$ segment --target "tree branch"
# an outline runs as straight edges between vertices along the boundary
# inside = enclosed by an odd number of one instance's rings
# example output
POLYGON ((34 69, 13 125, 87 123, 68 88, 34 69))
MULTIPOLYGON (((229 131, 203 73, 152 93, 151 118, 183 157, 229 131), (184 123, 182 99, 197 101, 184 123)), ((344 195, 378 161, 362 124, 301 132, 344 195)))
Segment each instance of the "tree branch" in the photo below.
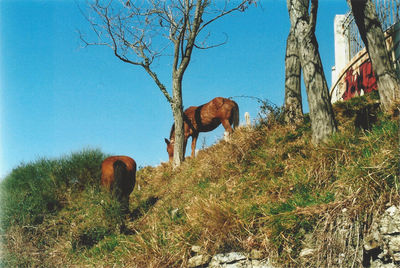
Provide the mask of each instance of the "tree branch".
POLYGON ((211 7, 212 0, 149 0, 145 1, 119 0, 96 0, 89 4, 92 11, 93 17, 86 15, 80 10, 88 22, 95 35, 100 42, 89 42, 86 37, 79 31, 80 38, 85 46, 96 45, 105 45, 110 47, 117 58, 126 63, 143 67, 152 78, 170 103, 174 102, 166 89, 151 66, 155 59, 163 55, 166 48, 173 44, 173 58, 172 62, 174 75, 182 77, 190 61, 193 48, 206 49, 217 47, 226 43, 228 39, 226 35, 225 41, 216 44, 206 45, 210 35, 209 33, 202 42, 196 44, 196 38, 205 27, 218 19, 235 11, 244 11, 249 4, 257 2, 254 0, 241 0, 238 5, 231 4, 231 0, 225 0, 222 9, 211 7), (203 18, 206 8, 210 11, 205 14, 211 19, 204 23, 203 18), (169 45, 159 38, 161 36, 170 41, 169 45))
POLYGON ((151 69, 149 65, 143 64, 141 65, 152 78, 159 88, 166 98, 169 103, 172 104, 173 102, 173 100, 170 95, 166 89, 166 87, 162 84, 158 78, 158 77, 151 69))
POLYGON ((243 11, 247 8, 246 3, 248 3, 250 4, 257 1, 249 0, 242 0, 242 2, 237 6, 236 7, 226 11, 221 12, 221 13, 203 24, 199 29, 199 32, 203 30, 205 27, 218 19, 231 13, 235 11, 243 11))
MULTIPOLYGON (((202 50, 214 48, 224 45, 228 42, 228 35, 226 33, 222 33, 225 35, 225 41, 222 42, 214 45, 210 45, 206 46, 205 44, 208 37, 205 37, 205 41, 202 42, 205 43, 201 45, 195 44, 193 45, 198 49, 202 49, 202 50)), ((210 36, 210 33, 207 35, 210 36)))

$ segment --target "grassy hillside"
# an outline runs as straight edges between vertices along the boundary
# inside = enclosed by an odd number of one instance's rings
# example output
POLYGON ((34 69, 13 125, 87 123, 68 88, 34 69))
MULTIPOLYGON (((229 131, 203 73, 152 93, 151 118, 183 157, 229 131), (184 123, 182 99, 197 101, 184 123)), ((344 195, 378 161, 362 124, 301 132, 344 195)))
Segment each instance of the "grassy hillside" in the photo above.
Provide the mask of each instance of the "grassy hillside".
POLYGON ((372 214, 382 209, 388 203, 400 202, 398 168, 398 121, 379 113, 374 99, 364 97, 335 105, 335 109, 340 131, 325 144, 316 147, 311 144, 310 125, 307 119, 298 128, 279 124, 278 113, 271 113, 253 128, 239 128, 229 143, 222 141, 200 152, 194 160, 189 158, 175 171, 169 164, 142 168, 137 174, 137 184, 130 198, 131 215, 124 217, 119 213, 119 205, 98 187, 99 166, 105 155, 98 151, 85 151, 57 160, 42 160, 16 168, 1 184, 3 245, 2 264, 6 266, 67 266, 74 265, 152 267, 186 267, 193 245, 200 246, 203 254, 237 251, 250 252, 253 248, 261 251, 265 258, 272 258, 278 266, 336 265, 340 254, 342 264, 363 261, 354 257, 357 240, 368 229, 372 214), (317 251, 307 258, 298 258, 301 248, 310 244, 320 244, 317 251), (341 230, 347 230, 346 235, 340 234, 341 230))

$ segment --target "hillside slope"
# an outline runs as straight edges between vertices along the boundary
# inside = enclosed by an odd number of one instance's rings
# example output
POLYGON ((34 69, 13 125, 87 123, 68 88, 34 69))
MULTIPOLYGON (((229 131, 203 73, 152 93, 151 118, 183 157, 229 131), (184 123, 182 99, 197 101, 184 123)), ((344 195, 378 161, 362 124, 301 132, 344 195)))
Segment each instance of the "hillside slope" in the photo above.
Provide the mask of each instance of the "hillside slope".
MULTIPOLYGON (((362 264, 364 260, 357 244, 369 229, 373 215, 383 210, 387 204, 399 203, 398 148, 398 122, 379 113, 374 99, 364 97, 345 103, 336 104, 335 109, 340 131, 325 144, 316 147, 311 144, 309 121, 295 128, 282 125, 271 115, 250 128, 239 128, 227 143, 223 141, 200 151, 195 159, 188 159, 175 171, 168 164, 138 170, 137 184, 130 198, 131 215, 124 217, 119 214, 119 205, 97 186, 98 171, 94 168, 76 175, 83 168, 69 158, 62 161, 47 161, 48 167, 43 167, 43 161, 15 169, 2 184, 2 224, 4 248, 2 264, 6 266, 69 266, 76 265, 146 267, 187 267, 193 245, 198 247, 203 255, 237 251, 250 253, 254 249, 277 266, 317 266, 362 264), (39 174, 47 191, 30 191, 39 174), (300 251, 317 244, 312 254, 299 259, 300 251), (40 163, 43 172, 33 172, 40 163)), ((105 155, 95 152, 84 152, 87 166, 98 166, 105 155)))

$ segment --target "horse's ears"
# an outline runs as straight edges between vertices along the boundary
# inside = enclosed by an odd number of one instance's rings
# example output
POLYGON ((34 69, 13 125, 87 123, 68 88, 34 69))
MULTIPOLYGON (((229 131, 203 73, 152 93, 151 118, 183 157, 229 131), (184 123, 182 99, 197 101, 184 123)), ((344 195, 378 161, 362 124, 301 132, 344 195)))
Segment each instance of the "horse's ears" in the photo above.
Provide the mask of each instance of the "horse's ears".
POLYGON ((165 141, 168 146, 170 143, 170 141, 169 140, 165 138, 165 141))

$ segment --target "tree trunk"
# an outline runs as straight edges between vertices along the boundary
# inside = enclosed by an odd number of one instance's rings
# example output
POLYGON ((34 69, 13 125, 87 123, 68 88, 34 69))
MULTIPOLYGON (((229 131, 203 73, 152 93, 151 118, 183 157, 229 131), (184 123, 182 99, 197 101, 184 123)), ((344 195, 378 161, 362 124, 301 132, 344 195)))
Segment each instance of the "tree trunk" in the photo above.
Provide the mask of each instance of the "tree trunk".
POLYGON ((389 54, 386 48, 386 44, 384 34, 373 3, 371 0, 347 0, 360 33, 360 35, 365 45, 371 61, 373 69, 375 73, 382 106, 383 110, 390 111, 400 101, 400 83, 397 77, 392 63, 390 59, 389 54))
POLYGON ((179 166, 183 162, 184 158, 184 152, 185 148, 184 143, 184 117, 182 95, 182 75, 178 71, 174 71, 173 74, 173 102, 171 105, 173 113, 175 126, 175 139, 174 146, 173 167, 175 168, 179 166))
POLYGON ((312 132, 312 141, 315 145, 325 140, 336 131, 336 127, 327 84, 322 65, 318 49, 318 44, 314 33, 316 16, 316 8, 318 1, 314 0, 311 9, 311 14, 308 14, 309 0, 288 0, 289 13, 294 30, 295 36, 297 40, 301 66, 303 70, 303 76, 306 88, 309 106, 312 132))
POLYGON ((299 60, 297 41, 294 34, 294 29, 295 28, 291 27, 287 40, 286 48, 285 63, 285 90, 284 113, 286 123, 291 124, 296 124, 300 123, 303 119, 302 101, 301 90, 301 82, 300 78, 301 72, 300 58, 299 60))

